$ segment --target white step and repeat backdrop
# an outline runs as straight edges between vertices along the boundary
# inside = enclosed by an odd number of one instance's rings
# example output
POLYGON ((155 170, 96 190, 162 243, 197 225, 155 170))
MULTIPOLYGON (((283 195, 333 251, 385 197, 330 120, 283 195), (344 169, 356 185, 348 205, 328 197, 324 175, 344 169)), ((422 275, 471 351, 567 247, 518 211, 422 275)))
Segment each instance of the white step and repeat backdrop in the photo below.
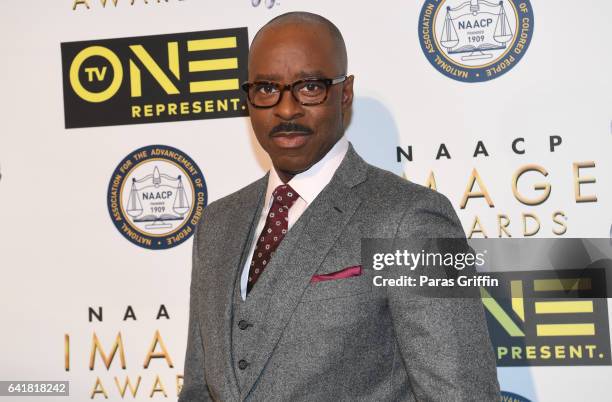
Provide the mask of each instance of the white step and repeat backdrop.
MULTIPOLYGON (((470 237, 609 237, 612 220, 612 73, 612 3, 603 1, 484 0, 338 1, 306 0, 59 0, 4 1, 0 16, 1 49, 0 214, 1 380, 70 380, 70 400, 174 400, 180 390, 186 338, 192 237, 203 206, 263 176, 270 163, 254 139, 238 83, 245 79, 248 45, 257 29, 273 16, 301 9, 322 14, 338 25, 346 39, 356 95, 348 137, 367 161, 417 182, 434 187, 451 199, 470 237)), ((609 401, 611 369, 608 310, 593 313, 606 330, 580 336, 537 339, 531 322, 523 322, 502 306, 507 318, 523 328, 522 347, 510 348, 503 336, 494 341, 499 360, 499 379, 507 400, 555 401, 609 401)), ((503 335, 504 322, 490 319, 491 331, 503 335)))

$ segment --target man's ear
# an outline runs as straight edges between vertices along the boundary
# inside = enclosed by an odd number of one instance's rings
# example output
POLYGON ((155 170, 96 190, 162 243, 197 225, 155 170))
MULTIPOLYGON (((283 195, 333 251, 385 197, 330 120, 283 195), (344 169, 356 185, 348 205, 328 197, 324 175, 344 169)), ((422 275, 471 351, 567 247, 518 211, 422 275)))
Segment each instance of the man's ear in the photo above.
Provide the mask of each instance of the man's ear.
POLYGON ((351 107, 353 99, 353 91, 354 75, 349 75, 343 84, 342 95, 342 107, 345 111, 351 107))

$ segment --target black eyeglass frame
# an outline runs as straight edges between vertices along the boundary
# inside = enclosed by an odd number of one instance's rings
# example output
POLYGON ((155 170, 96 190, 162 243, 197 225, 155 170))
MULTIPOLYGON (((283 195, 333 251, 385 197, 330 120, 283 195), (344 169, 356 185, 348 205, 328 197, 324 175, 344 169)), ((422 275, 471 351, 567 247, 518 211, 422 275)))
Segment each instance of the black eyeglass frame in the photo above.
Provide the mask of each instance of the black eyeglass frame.
POLYGON ((304 106, 315 106, 324 103, 327 99, 330 87, 337 84, 344 82, 349 78, 346 74, 335 78, 314 78, 316 77, 302 79, 289 84, 283 84, 271 81, 263 81, 245 82, 241 84, 241 87, 246 94, 249 102, 253 107, 263 109, 274 107, 279 104, 285 91, 289 91, 295 100, 295 101, 304 106), (293 90, 297 85, 308 82, 323 82, 326 86, 326 91, 325 96, 321 101, 313 103, 307 102, 301 102, 297 97, 293 90), (279 91, 279 96, 276 102, 272 105, 264 106, 256 105, 251 101, 249 91, 253 85, 270 85, 276 87, 279 91))

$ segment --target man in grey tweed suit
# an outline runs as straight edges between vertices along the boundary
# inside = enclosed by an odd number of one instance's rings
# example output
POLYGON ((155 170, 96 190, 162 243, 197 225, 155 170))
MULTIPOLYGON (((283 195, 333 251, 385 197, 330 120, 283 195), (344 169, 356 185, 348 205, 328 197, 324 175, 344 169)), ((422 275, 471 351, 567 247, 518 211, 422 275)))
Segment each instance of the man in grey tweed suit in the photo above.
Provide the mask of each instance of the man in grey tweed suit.
POLYGON ((248 95, 251 121, 257 139, 272 160, 273 168, 265 177, 206 207, 194 239, 189 330, 183 386, 180 401, 500 401, 495 364, 480 299, 409 298, 405 289, 373 286, 374 271, 361 268, 361 238, 464 237, 463 229, 446 197, 363 162, 344 136, 346 117, 353 99, 353 76, 347 76, 346 48, 340 32, 330 21, 310 13, 289 13, 271 20, 253 39, 249 59, 249 82, 242 85, 248 95))

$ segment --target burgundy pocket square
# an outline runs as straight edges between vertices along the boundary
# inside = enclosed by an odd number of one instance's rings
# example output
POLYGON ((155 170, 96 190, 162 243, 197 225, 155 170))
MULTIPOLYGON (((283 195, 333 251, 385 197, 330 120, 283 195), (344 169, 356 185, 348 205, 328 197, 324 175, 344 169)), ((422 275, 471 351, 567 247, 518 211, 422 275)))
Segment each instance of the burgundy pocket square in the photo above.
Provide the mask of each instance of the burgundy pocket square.
POLYGON ((311 283, 313 283, 330 280, 343 279, 356 276, 360 276, 362 273, 362 268, 361 264, 356 266, 352 266, 332 273, 316 275, 313 275, 311 279, 311 283))

